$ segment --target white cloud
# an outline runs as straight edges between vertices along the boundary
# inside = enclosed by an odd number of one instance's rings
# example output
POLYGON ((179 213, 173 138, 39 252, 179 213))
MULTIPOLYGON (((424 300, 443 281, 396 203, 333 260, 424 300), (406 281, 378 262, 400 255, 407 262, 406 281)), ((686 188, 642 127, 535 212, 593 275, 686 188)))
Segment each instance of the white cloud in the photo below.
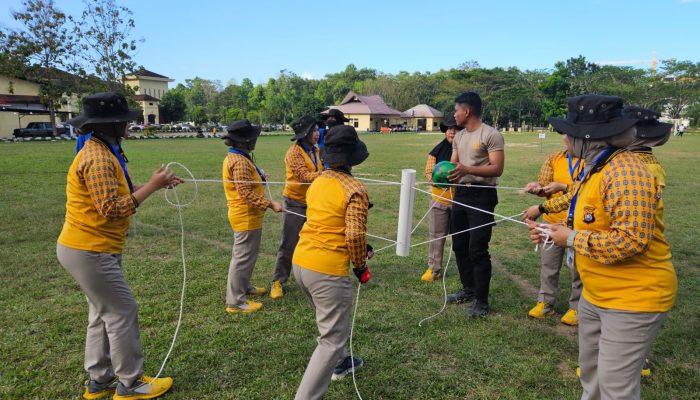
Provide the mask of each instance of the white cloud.
POLYGON ((681 0, 682 5, 683 4, 696 3, 700 3, 700 0, 681 0))
POLYGON ((308 80, 317 79, 313 73, 309 72, 302 72, 300 75, 302 78, 308 80))

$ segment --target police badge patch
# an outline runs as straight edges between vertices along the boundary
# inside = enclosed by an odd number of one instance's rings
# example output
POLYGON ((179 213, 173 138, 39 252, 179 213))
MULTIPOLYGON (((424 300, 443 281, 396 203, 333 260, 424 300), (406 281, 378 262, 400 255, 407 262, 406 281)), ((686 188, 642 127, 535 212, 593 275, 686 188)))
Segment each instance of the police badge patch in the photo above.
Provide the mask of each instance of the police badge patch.
POLYGON ((588 224, 595 222, 595 217, 594 215, 595 207, 589 206, 585 206, 584 209, 583 221, 588 224))

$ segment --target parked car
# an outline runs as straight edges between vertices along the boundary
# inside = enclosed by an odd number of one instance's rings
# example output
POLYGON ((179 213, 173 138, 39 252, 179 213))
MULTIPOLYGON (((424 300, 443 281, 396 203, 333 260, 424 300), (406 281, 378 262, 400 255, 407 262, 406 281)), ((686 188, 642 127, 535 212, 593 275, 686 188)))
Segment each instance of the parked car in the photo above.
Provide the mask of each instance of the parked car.
POLYGON ((128 128, 129 131, 135 132, 139 132, 143 130, 144 129, 144 125, 142 124, 130 124, 128 128))
MULTIPOLYGON (((13 135, 18 138, 23 137, 53 137, 53 130, 52 126, 50 122, 29 122, 26 128, 19 128, 14 130, 13 135)), ((56 127, 57 129, 57 134, 60 135, 66 134, 68 130, 67 126, 62 125, 57 123, 56 127)))
POLYGON ((394 124, 396 125, 391 125, 392 132, 406 132, 408 131, 408 127, 406 125, 402 124, 394 124))
POLYGON ((381 127, 380 130, 381 133, 388 133, 392 132, 392 128, 391 127, 383 126, 385 127, 381 127))

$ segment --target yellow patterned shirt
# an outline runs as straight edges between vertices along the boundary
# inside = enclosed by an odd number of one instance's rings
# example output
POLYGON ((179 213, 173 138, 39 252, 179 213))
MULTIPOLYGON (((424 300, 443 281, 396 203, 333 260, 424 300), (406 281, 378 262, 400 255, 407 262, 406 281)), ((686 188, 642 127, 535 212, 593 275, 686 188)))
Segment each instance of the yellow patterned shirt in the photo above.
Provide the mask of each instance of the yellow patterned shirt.
POLYGON ((308 184, 318 177, 323 170, 323 163, 321 162, 319 149, 314 146, 311 153, 315 156, 313 160, 300 144, 294 143, 287 152, 285 157, 286 177, 286 181, 291 183, 284 186, 283 196, 299 202, 306 204, 306 193, 309 186, 308 184), (308 183, 306 184, 298 184, 300 183, 308 183))
POLYGON ((131 214, 136 213, 136 205, 130 191, 123 171, 116 156, 104 144, 91 137, 75 157, 68 171, 66 191, 66 214, 64 226, 57 242, 72 249, 114 254, 120 254, 123 248, 131 214))
POLYGON ((300 238, 293 256, 293 263, 309 270, 330 275, 345 276, 349 274, 349 264, 351 261, 356 269, 365 265, 367 252, 366 245, 366 227, 369 202, 367 191, 363 184, 348 173, 334 170, 325 170, 310 186, 307 193, 307 219, 300 233, 300 238))
POLYGON ((265 197, 262 182, 262 178, 257 171, 253 162, 242 155, 229 152, 223 162, 223 171, 224 189, 227 200, 229 222, 233 230, 237 232, 260 229, 263 223, 264 213, 271 203, 270 199, 265 197))
POLYGON ((577 232, 574 239, 575 262, 583 284, 583 296, 594 305, 605 308, 639 312, 664 312, 671 308, 675 300, 677 285, 676 275, 670 260, 670 250, 667 244, 654 235, 655 215, 659 192, 655 178, 635 155, 628 151, 622 151, 612 157, 602 169, 582 182, 577 189, 578 195, 574 213, 573 227, 577 232))

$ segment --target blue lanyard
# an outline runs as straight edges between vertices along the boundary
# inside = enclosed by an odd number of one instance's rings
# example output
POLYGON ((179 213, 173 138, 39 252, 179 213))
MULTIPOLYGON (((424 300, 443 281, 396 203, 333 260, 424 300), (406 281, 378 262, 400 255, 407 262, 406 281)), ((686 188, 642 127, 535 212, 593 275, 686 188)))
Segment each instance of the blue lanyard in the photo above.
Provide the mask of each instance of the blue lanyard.
POLYGON ((302 143, 300 143, 302 147, 308 155, 310 159, 314 165, 315 169, 315 171, 319 171, 318 166, 318 162, 315 150, 315 147, 313 146, 312 145, 310 149, 307 149, 306 144, 302 143))
POLYGON ((85 143, 90 139, 92 132, 88 132, 90 133, 84 134, 85 135, 80 134, 77 136, 76 145, 76 154, 83 148, 85 143))
POLYGON ((248 159, 254 166, 262 181, 262 184, 265 185, 266 180, 262 170, 260 170, 253 160, 249 154, 240 150, 232 148, 229 148, 228 152, 241 155, 248 159))
POLYGON ((134 191, 133 185, 129 175, 128 170, 126 166, 126 161, 122 155, 122 150, 115 145, 110 143, 110 147, 113 153, 117 158, 120 165, 123 171, 129 187, 131 193, 135 192, 134 191))
MULTIPOLYGON (((571 228, 573 228, 574 214, 577 202, 579 192, 584 183, 585 179, 589 176, 582 173, 580 174, 584 176, 579 180, 581 181, 578 186, 575 193, 572 198, 569 209, 567 220, 567 224, 571 228)), ((593 165, 587 174, 589 174, 595 169, 599 161, 608 157, 616 148, 610 147, 604 149, 602 153, 596 158, 593 165)))
POLYGON ((578 159, 576 163, 572 167, 572 156, 567 152, 568 165, 570 176, 572 180, 572 182, 574 182, 582 178, 583 173, 582 169, 577 176, 575 174, 579 169, 580 164, 582 159, 580 158, 578 159))

